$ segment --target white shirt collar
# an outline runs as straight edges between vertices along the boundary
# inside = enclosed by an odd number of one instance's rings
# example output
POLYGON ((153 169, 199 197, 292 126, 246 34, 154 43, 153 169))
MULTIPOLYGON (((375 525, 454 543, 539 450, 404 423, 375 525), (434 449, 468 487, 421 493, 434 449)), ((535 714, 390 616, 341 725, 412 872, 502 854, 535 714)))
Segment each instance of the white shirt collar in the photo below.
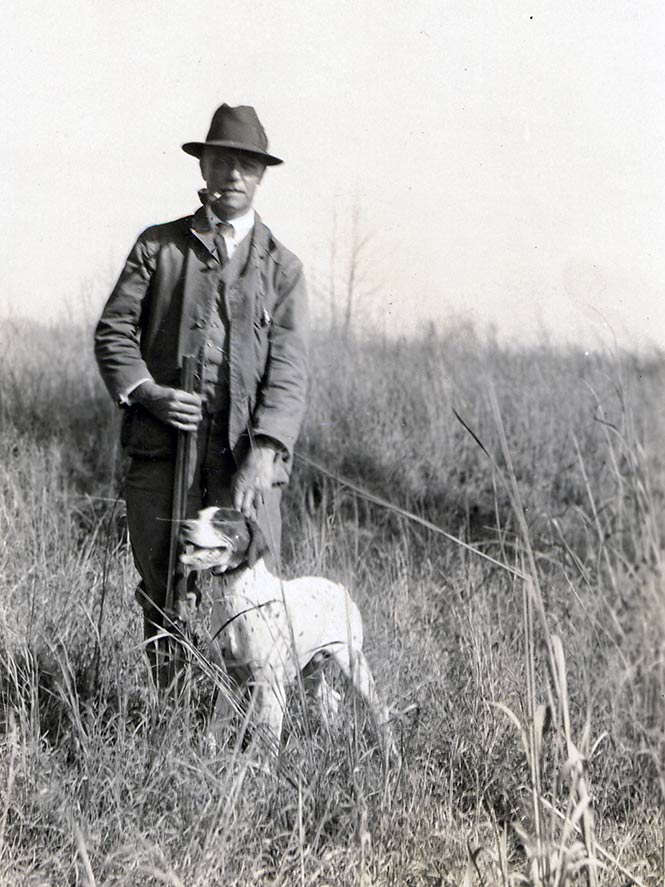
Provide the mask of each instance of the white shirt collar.
MULTIPOLYGON (((255 210, 251 208, 244 214, 231 220, 224 223, 232 227, 233 231, 231 239, 237 244, 250 232, 255 223, 255 210)), ((209 205, 205 205, 210 224, 213 228, 221 221, 212 210, 209 205)), ((224 238, 227 239, 226 233, 224 238)))

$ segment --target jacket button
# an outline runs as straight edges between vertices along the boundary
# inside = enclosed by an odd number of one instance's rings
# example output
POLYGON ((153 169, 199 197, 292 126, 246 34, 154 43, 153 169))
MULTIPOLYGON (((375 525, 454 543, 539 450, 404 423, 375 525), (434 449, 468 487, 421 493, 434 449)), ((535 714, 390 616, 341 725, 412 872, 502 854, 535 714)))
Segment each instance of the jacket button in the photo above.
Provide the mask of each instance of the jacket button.
POLYGON ((205 325, 205 323, 203 319, 198 319, 194 325, 196 329, 202 329, 205 325))

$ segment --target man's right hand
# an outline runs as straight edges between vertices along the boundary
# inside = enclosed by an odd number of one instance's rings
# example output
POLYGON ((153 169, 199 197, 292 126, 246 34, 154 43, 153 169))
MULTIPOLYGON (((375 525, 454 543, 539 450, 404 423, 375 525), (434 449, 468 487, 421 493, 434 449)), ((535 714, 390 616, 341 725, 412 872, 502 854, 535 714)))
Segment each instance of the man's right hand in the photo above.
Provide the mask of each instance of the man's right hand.
POLYGON ((159 385, 152 381, 145 381, 132 392, 130 398, 132 403, 138 403, 147 409, 159 420, 181 431, 191 432, 196 430, 202 418, 201 399, 198 394, 189 393, 182 390, 159 385))

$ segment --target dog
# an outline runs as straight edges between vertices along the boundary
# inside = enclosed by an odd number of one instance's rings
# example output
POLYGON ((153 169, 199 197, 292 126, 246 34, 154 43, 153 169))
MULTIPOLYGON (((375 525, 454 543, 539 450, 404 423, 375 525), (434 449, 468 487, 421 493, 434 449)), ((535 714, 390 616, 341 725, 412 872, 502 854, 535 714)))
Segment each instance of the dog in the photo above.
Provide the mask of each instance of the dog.
MULTIPOLYGON (((258 735, 262 735, 273 755, 278 752, 284 716, 287 687, 301 675, 306 694, 317 702, 324 724, 331 724, 338 712, 340 695, 327 683, 322 665, 331 659, 366 703, 376 728, 384 758, 397 754, 390 730, 388 714, 381 701, 363 651, 363 625, 360 613, 345 587, 323 578, 307 577, 283 581, 269 571, 264 559, 268 547, 258 525, 233 509, 212 506, 200 511, 197 518, 183 522, 181 537, 184 547, 180 560, 187 567, 223 575, 222 592, 212 604, 212 635, 219 647, 232 686, 241 694, 249 691, 253 725, 258 735)), ((225 693, 219 693, 212 717, 211 734, 217 737, 236 707, 225 693)))

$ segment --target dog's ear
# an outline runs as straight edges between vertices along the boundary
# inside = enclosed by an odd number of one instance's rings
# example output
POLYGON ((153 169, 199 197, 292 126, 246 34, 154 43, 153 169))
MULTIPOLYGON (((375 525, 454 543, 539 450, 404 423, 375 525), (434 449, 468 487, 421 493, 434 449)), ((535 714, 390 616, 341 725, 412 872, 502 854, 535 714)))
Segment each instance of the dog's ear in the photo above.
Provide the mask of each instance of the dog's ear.
POLYGON ((250 569, 253 568, 258 561, 269 549, 263 533, 257 522, 251 519, 247 519, 247 524, 250 536, 250 543, 247 552, 247 562, 250 569))

